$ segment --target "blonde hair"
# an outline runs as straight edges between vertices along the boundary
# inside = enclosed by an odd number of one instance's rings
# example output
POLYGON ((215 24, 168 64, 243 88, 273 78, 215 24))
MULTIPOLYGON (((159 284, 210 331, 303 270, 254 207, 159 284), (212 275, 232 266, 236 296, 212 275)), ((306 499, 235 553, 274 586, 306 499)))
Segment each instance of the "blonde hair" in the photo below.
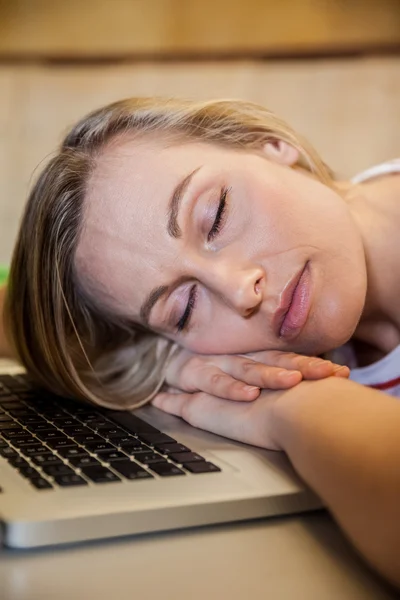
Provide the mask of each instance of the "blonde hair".
POLYGON ((332 185, 331 173, 311 145, 271 112, 260 106, 248 102, 224 100, 202 102, 156 98, 132 98, 109 105, 93 112, 76 124, 64 139, 58 152, 43 169, 31 191, 23 217, 12 261, 6 310, 6 323, 17 354, 31 376, 41 385, 62 396, 74 397, 112 408, 129 409, 142 405, 156 394, 163 382, 167 362, 174 345, 136 324, 125 320, 112 312, 89 292, 86 285, 77 275, 74 258, 82 226, 84 204, 89 178, 93 173, 99 156, 111 140, 134 133, 145 135, 153 133, 185 141, 198 140, 239 149, 260 149, 269 140, 283 140, 300 150, 299 165, 313 172, 322 182, 332 185))

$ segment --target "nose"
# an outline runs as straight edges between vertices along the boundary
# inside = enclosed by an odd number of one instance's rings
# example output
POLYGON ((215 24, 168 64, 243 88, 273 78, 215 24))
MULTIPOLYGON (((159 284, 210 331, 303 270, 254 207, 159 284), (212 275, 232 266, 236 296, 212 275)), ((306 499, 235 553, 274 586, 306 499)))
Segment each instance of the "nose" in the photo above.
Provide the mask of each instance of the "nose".
POLYGON ((255 312, 262 302, 264 288, 266 277, 264 269, 257 265, 233 265, 226 263, 222 263, 214 262, 213 265, 208 265, 207 272, 204 279, 207 286, 214 293, 226 304, 235 310, 244 317, 248 317, 255 312))

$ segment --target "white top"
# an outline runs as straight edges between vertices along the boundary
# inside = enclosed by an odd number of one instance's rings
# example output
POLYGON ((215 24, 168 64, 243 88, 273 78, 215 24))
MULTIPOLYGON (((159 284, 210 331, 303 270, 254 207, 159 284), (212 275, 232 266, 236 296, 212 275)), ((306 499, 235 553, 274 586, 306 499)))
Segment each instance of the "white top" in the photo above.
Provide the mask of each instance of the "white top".
MULTIPOLYGON (((333 352, 333 355, 340 356, 340 362, 347 364, 351 368, 350 379, 362 384, 384 391, 389 394, 395 396, 400 397, 400 345, 380 360, 372 364, 365 367, 357 367, 357 361, 350 342, 341 348, 333 352)), ((400 159, 396 159, 373 167, 356 176, 351 180, 355 183, 359 183, 387 174, 400 173, 400 159)))

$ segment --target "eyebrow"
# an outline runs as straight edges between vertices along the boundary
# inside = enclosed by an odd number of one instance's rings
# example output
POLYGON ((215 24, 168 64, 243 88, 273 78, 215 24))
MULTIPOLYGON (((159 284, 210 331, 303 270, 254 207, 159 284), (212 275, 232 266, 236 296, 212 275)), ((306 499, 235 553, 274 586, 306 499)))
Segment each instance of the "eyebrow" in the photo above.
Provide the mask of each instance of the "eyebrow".
MULTIPOLYGON (((175 188, 168 204, 167 217, 167 231, 170 236, 178 240, 182 235, 182 231, 178 223, 178 217, 182 199, 194 175, 198 172, 201 167, 198 167, 186 176, 175 188)), ((162 296, 166 295, 170 291, 183 279, 181 277, 178 281, 171 285, 165 286, 165 285, 154 288, 148 295, 144 301, 140 309, 140 318, 148 327, 150 314, 154 306, 162 296)))

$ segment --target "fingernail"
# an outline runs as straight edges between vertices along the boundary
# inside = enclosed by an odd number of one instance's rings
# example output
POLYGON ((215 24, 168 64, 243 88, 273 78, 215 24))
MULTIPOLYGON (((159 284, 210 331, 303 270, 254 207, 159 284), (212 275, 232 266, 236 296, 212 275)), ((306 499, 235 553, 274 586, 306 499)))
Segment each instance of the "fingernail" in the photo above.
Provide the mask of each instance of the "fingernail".
POLYGON ((286 377, 290 377, 294 375, 294 374, 298 375, 300 372, 301 371, 293 370, 284 370, 277 373, 278 377, 282 377, 282 378, 286 377))
POLYGON ((347 373, 349 372, 349 368, 346 366, 338 366, 334 368, 334 374, 342 374, 347 373))
POLYGON ((259 393, 260 389, 261 388, 254 386, 246 386, 248 385, 244 386, 244 390, 250 392, 258 391, 259 393))
POLYGON ((331 361, 322 359, 317 359, 310 361, 310 365, 313 366, 318 366, 327 364, 331 365, 332 364, 331 361))

